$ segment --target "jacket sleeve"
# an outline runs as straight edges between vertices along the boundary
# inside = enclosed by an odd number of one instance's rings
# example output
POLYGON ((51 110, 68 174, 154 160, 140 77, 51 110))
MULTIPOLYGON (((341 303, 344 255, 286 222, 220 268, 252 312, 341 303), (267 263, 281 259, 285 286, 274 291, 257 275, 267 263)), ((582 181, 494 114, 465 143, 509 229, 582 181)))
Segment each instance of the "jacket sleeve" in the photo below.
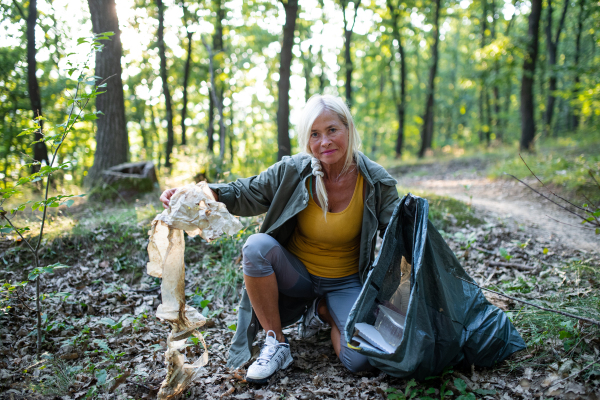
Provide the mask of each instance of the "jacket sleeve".
POLYGON ((258 175, 247 178, 242 178, 230 183, 224 184, 209 184, 209 187, 217 193, 219 197, 219 201, 225 204, 229 212, 235 215, 242 216, 255 216, 267 212, 278 188, 285 171, 286 165, 285 161, 280 161, 258 175))
POLYGON ((394 211, 399 201, 399 196, 395 185, 380 184, 381 192, 380 201, 377 206, 378 212, 378 228, 380 232, 380 236, 382 237, 394 211))

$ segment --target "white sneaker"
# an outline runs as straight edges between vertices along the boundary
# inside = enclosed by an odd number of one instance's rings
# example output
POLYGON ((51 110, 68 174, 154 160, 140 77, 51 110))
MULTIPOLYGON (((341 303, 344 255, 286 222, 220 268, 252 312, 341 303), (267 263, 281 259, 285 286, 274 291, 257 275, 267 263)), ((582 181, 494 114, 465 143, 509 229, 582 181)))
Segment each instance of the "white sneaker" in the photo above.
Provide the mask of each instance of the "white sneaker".
POLYGON ((274 331, 270 330, 267 334, 266 340, 262 347, 258 358, 248 369, 246 376, 246 381, 261 384, 266 383, 273 374, 280 370, 286 369, 293 361, 291 354, 290 348, 286 338, 286 343, 281 343, 276 339, 276 335, 274 331))
POLYGON ((298 336, 303 339, 309 338, 317 334, 319 331, 325 324, 318 316, 318 304, 322 298, 316 298, 303 316, 299 324, 298 329, 298 336))

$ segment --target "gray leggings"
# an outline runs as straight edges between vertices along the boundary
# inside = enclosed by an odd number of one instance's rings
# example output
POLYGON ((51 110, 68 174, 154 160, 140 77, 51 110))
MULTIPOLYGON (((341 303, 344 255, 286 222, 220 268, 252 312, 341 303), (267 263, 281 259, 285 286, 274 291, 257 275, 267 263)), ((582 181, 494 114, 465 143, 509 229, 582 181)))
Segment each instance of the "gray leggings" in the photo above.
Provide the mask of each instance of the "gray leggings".
POLYGON ((275 273, 279 291, 290 297, 325 297, 327 307, 341 333, 340 343, 341 341, 340 361, 351 372, 367 371, 373 369, 365 356, 348 347, 344 332, 347 319, 352 307, 359 295, 362 287, 358 274, 342 278, 325 278, 311 275, 301 261, 287 250, 276 240, 267 234, 259 233, 249 237, 243 248, 243 268, 244 274, 253 277, 264 277, 275 273))

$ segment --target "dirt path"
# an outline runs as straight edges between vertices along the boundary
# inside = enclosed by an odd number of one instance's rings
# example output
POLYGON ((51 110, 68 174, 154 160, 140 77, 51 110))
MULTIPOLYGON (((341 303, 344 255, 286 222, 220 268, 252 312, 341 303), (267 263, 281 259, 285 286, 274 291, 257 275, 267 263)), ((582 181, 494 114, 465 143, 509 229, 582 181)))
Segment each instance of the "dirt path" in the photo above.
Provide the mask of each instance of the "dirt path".
MULTIPOLYGON (((480 160, 474 160, 470 162, 456 161, 448 163, 437 163, 400 168, 391 171, 398 181, 400 186, 405 189, 451 197, 465 202, 486 216, 503 219, 516 224, 522 229, 528 229, 542 238, 546 238, 571 248, 587 252, 600 253, 600 235, 595 235, 594 230, 584 230, 576 217, 537 195, 515 180, 491 180, 485 177, 486 164, 480 160)), ((526 182, 537 187, 535 179, 527 177, 526 182)))

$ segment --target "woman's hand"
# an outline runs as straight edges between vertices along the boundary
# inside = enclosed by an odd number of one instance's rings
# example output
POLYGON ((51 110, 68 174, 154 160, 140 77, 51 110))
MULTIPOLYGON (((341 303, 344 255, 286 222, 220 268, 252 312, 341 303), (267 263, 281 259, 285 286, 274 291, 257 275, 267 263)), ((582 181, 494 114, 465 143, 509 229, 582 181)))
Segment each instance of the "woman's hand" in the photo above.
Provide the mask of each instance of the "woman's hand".
MULTIPOLYGON (((175 188, 171 189, 168 189, 163 192, 160 197, 160 201, 163 203, 163 207, 166 209, 170 208, 169 207, 170 201, 171 198, 178 189, 179 188, 175 188)), ((211 197, 216 201, 218 201, 218 196, 216 192, 211 189, 207 186, 205 186, 204 189, 205 194, 209 197, 211 197)))
POLYGON ((175 188, 171 189, 168 189, 163 192, 160 197, 160 201, 162 202, 165 209, 169 208, 170 200, 173 195, 178 189, 179 188, 175 188))

